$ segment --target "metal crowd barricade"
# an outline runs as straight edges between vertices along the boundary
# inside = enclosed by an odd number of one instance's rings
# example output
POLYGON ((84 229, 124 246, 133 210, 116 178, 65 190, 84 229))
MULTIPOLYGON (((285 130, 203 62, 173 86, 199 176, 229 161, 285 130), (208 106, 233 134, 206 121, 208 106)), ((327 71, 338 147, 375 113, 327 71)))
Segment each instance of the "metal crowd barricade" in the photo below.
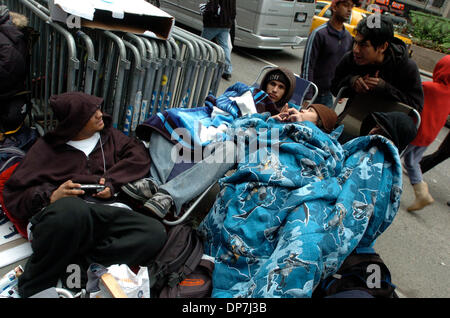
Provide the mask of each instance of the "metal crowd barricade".
POLYGON ((44 115, 44 132, 51 128, 52 116, 48 106, 48 100, 51 95, 69 91, 80 91, 102 97, 104 101, 103 110, 113 116, 113 126, 129 134, 134 134, 136 127, 150 116, 160 111, 175 107, 195 107, 202 106, 208 94, 216 94, 224 67, 225 61, 223 49, 216 44, 175 26, 171 38, 165 41, 125 32, 111 31, 81 27, 81 29, 71 28, 62 23, 51 21, 47 0, 4 0, 9 9, 27 15, 32 27, 41 34, 33 50, 31 67, 32 95, 38 113, 44 115))
POLYGON ((33 0, 5 0, 5 3, 10 10, 18 12, 26 16, 29 20, 29 24, 35 31, 39 32, 39 38, 33 49, 30 64, 30 71, 33 108, 32 113, 38 123, 42 122, 42 133, 51 128, 52 118, 52 114, 48 106, 48 100, 51 95, 67 91, 74 91, 76 88, 76 73, 79 68, 79 61, 77 57, 77 53, 75 41, 71 33, 59 24, 52 22, 48 15, 48 9, 33 0))
POLYGON ((203 61, 206 65, 206 71, 205 76, 202 81, 197 81, 196 84, 202 85, 201 92, 199 98, 195 100, 193 105, 196 106, 203 103, 204 99, 209 94, 215 95, 217 92, 221 77, 222 74, 225 67, 225 55, 223 50, 220 46, 215 43, 205 39, 196 34, 187 31, 179 28, 175 28, 174 32, 194 43, 198 43, 202 46, 208 50, 207 61, 203 61))

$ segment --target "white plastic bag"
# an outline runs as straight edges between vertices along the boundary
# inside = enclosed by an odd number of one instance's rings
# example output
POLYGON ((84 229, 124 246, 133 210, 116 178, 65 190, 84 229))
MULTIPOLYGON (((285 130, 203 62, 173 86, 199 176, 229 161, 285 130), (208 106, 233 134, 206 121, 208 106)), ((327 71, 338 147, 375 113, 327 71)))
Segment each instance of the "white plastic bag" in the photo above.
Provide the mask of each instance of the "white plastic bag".
POLYGON ((112 275, 120 288, 128 298, 150 298, 150 287, 147 267, 141 267, 136 275, 126 264, 117 265, 113 265, 107 268, 99 264, 91 264, 88 271, 88 282, 86 290, 90 293, 90 298, 112 298, 111 292, 102 280, 102 276, 107 273, 112 275))

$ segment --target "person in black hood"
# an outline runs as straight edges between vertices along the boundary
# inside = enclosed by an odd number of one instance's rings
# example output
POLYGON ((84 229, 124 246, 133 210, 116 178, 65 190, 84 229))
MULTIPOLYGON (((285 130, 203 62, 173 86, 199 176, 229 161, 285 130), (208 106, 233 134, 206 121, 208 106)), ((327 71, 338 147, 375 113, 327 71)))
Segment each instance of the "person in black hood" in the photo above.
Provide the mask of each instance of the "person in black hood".
POLYGON ((28 48, 27 43, 27 38, 24 30, 29 22, 25 16, 10 11, 4 6, 0 6, 0 104, 0 132, 5 134, 12 133, 20 127, 27 114, 27 108, 24 107, 27 100, 24 93, 28 62, 27 57, 28 48))
POLYGON ((22 298, 28 297, 48 288, 55 287, 57 282, 65 273, 69 264, 78 264, 82 273, 86 273, 87 267, 94 262, 109 266, 115 264, 144 265, 158 252, 165 242, 166 234, 163 224, 157 220, 133 211, 117 201, 116 195, 122 185, 146 175, 150 165, 150 158, 143 144, 112 127, 112 118, 101 111, 104 99, 79 92, 69 92, 50 97, 50 105, 59 124, 53 131, 48 132, 32 146, 6 183, 3 192, 4 209, 21 234, 30 240, 33 252, 26 265, 24 273, 19 278, 19 293, 22 298), (103 190, 92 194, 80 188, 81 184, 99 184, 104 186, 103 190))
POLYGON ((415 137, 417 134, 417 129, 412 118, 406 114, 401 112, 372 112, 363 121, 360 130, 360 136, 379 134, 385 137, 392 141, 401 155, 403 151, 415 137))
POLYGON ((332 81, 331 91, 336 97, 341 87, 349 87, 342 97, 351 97, 357 94, 372 93, 387 99, 404 103, 416 109, 420 113, 423 107, 424 98, 419 71, 414 61, 409 58, 407 48, 404 42, 394 36, 393 26, 391 20, 385 17, 369 16, 358 23, 352 51, 346 53, 336 68, 335 75, 332 81))

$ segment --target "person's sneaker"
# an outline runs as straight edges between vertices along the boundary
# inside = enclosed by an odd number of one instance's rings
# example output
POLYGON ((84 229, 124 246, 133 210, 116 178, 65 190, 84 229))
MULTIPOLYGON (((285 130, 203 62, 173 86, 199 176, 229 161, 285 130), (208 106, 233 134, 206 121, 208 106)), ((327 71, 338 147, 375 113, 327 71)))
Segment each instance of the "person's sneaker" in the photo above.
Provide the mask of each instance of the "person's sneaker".
POLYGON ((222 76, 222 78, 228 81, 231 79, 231 74, 225 73, 223 73, 222 76))
POLYGON ((129 196, 134 199, 144 202, 151 198, 158 190, 158 186, 152 179, 148 178, 144 178, 127 184, 121 187, 122 191, 129 196))
POLYGON ((170 210, 173 205, 173 201, 172 197, 168 194, 157 192, 150 199, 145 202, 144 207, 145 208, 156 215, 162 219, 165 217, 170 210))

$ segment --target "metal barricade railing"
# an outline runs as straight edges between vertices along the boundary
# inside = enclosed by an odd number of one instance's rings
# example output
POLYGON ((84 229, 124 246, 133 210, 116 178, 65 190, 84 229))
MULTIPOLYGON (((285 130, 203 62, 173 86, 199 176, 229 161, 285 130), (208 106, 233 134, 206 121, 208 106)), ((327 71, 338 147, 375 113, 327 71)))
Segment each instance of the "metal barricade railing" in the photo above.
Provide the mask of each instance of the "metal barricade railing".
POLYGON ((33 108, 32 113, 38 121, 43 120, 42 127, 44 132, 51 128, 52 118, 52 114, 48 106, 48 100, 51 95, 63 92, 76 90, 76 73, 79 68, 79 62, 77 55, 75 40, 71 33, 59 24, 52 22, 48 14, 48 9, 33 0, 5 0, 4 2, 10 10, 18 12, 26 16, 29 20, 29 24, 35 31, 39 32, 39 38, 33 49, 30 63, 31 67, 30 74, 32 87, 30 89, 32 92, 33 108))
POLYGON ((46 0, 5 0, 6 5, 12 10, 24 14, 29 18, 31 26, 40 33, 40 38, 33 51, 31 70, 33 97, 38 108, 46 120, 45 131, 50 128, 48 100, 51 95, 69 91, 80 91, 102 97, 104 101, 103 110, 113 116, 113 126, 129 134, 133 134, 137 126, 157 112, 174 107, 193 107, 202 106, 208 94, 216 95, 225 63, 225 56, 222 48, 216 44, 175 26, 170 39, 164 41, 130 33, 86 28, 77 29, 68 27, 62 23, 52 21, 46 0))

